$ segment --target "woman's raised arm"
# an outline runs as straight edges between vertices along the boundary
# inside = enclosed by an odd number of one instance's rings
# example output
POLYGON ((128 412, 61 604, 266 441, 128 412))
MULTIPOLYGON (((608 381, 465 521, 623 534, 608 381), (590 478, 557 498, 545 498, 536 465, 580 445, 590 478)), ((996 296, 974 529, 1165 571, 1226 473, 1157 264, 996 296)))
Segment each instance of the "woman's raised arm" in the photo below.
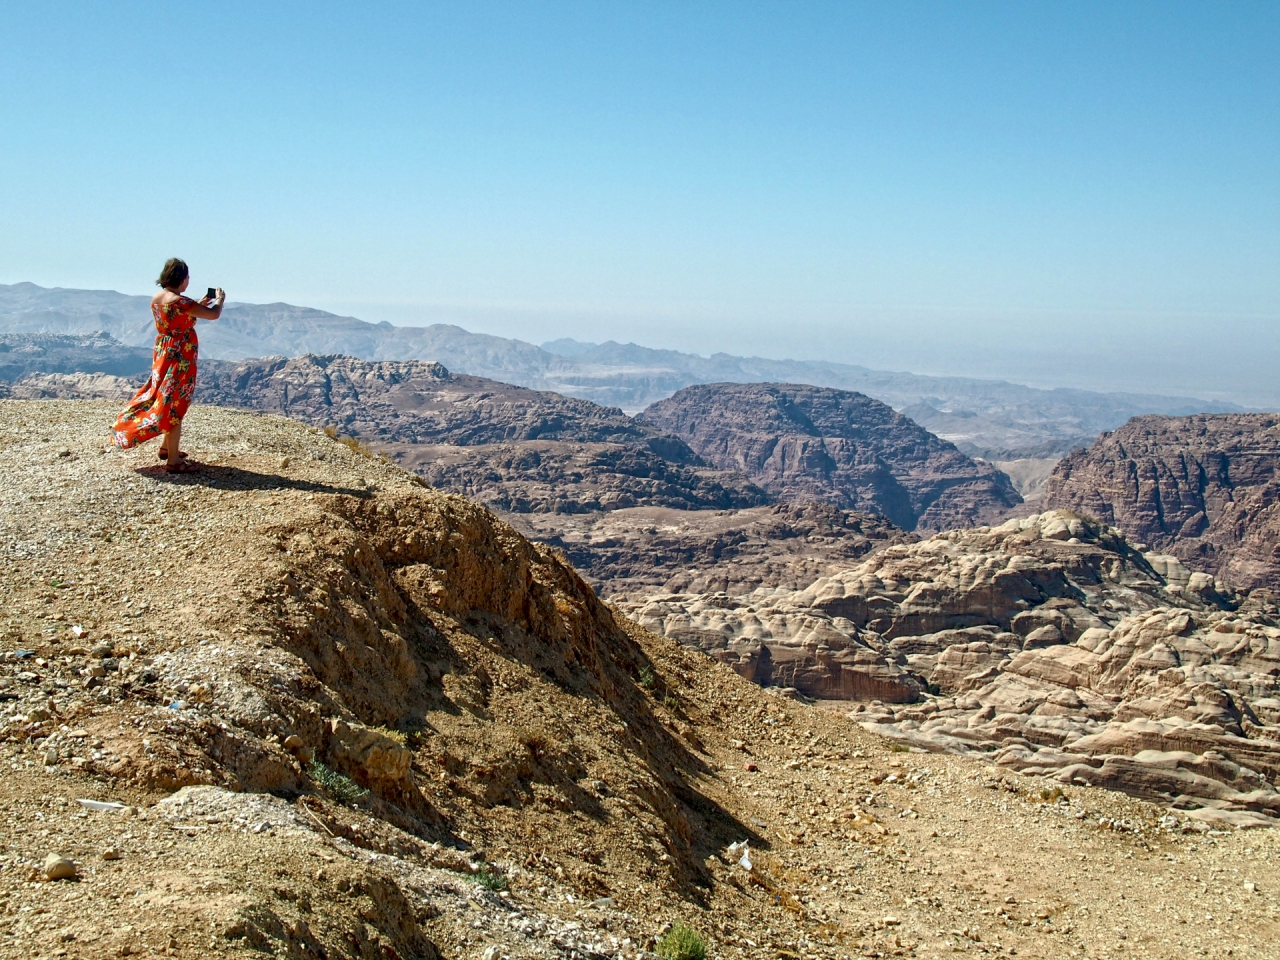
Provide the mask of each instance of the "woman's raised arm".
POLYGON ((208 301, 207 298, 197 301, 192 301, 192 305, 187 312, 199 319, 214 320, 220 318, 225 300, 225 291, 221 288, 216 288, 216 295, 212 301, 208 301))

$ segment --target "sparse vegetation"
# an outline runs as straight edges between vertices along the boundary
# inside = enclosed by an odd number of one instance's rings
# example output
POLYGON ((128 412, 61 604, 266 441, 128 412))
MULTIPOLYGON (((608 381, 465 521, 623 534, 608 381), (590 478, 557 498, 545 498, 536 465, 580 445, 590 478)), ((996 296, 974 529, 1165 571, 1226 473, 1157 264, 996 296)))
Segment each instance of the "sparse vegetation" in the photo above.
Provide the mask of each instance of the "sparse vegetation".
POLYGON ((665 960, 706 960, 706 945, 701 935, 692 927, 682 921, 676 921, 670 930, 658 940, 654 951, 665 960))
POLYGON ((679 710, 681 706, 681 701, 675 694, 668 694, 662 701, 664 706, 670 711, 675 712, 679 710))
POLYGON ((368 791, 361 787, 348 777, 332 769, 318 760, 309 765, 308 772, 312 779, 319 785, 334 799, 344 803, 349 803, 365 795, 368 791))
POLYGON ((897 753, 904 753, 909 752, 909 747, 905 744, 894 742, 889 743, 887 748, 890 752, 897 753))
POLYGON ((482 864, 474 877, 476 883, 488 890, 498 892, 507 889, 508 884, 504 875, 497 871, 492 869, 486 864, 482 864))
POLYGON ((383 726, 379 726, 374 728, 376 732, 398 743, 403 746, 407 745, 408 735, 404 732, 383 726))
POLYGON ((332 424, 323 428, 323 433, 327 436, 346 446, 354 452, 373 459, 390 462, 385 456, 376 452, 355 437, 339 434, 338 428, 332 424))
POLYGON ((647 664, 641 668, 639 678, 639 685, 646 690, 652 690, 656 684, 656 678, 651 668, 647 664))
POLYGON ((1056 786, 1051 788, 1047 787, 1040 789, 1035 798, 1044 803, 1054 803, 1060 800, 1064 795, 1062 788, 1056 786))
POLYGON ((534 757, 541 757, 555 750, 556 743, 556 736, 541 725, 532 727, 519 727, 514 731, 517 738, 534 757))

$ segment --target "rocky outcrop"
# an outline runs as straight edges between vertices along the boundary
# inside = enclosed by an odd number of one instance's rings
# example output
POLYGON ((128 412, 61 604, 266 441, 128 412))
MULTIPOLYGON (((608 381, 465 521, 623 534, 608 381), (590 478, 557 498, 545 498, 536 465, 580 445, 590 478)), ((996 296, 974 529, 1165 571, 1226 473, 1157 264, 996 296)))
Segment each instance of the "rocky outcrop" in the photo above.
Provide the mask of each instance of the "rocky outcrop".
POLYGON ((1280 588, 1280 414, 1230 414, 1174 418, 1155 416, 1135 418, 1113 433, 1104 434, 1087 450, 1076 451, 1060 463, 1048 481, 1044 502, 1048 506, 1075 509, 1121 528, 1129 538, 1172 554, 1191 567, 1245 588, 1263 586, 1280 588))
POLYGON ((605 606, 554 550, 527 541, 487 510, 458 497, 425 488, 417 477, 295 422, 207 407, 192 408, 191 436, 201 441, 202 470, 176 479, 159 469, 150 450, 103 453, 103 428, 117 408, 113 405, 9 400, 0 410, 13 449, 0 468, 11 495, 0 513, 0 584, 7 599, 0 648, 0 745, 17 736, 80 778, 90 774, 154 791, 199 785, 314 797, 313 815, 343 775, 369 791, 363 810, 396 825, 413 851, 468 835, 507 850, 528 839, 514 812, 554 832, 590 812, 591 831, 565 847, 582 855, 562 868, 633 887, 644 864, 664 864, 662 884, 693 886, 707 871, 698 839, 724 827, 692 784, 705 767, 684 736, 707 749, 688 722, 638 683, 642 675, 657 677, 658 690, 715 692, 738 681, 652 637, 681 664, 678 675, 647 653, 636 629, 605 606), (181 563, 181 576, 154 577, 140 590, 137 571, 181 563), (628 803, 606 813, 604 794, 614 791, 628 803), (149 515, 133 519, 145 497, 149 515))
POLYGON ((950 532, 916 544, 890 546, 851 570, 819 579, 803 591, 758 590, 746 596, 670 594, 623 600, 619 605, 647 627, 702 649, 760 683, 792 686, 808 696, 868 699, 853 715, 864 724, 923 747, 979 754, 1014 768, 1115 788, 1180 805, 1280 813, 1280 611, 1267 591, 1245 596, 1163 554, 1140 554, 1116 530, 1067 511, 1054 511, 990 528, 950 532))
POLYGON ((825 499, 843 508, 882 514, 904 529, 938 530, 992 521, 1022 501, 1006 476, 988 464, 978 463, 885 404, 858 393, 793 384, 712 384, 689 387, 647 408, 640 418, 684 439, 706 461, 722 469, 739 471, 782 500, 825 499))
POLYGON ((7 398, 15 399, 94 399, 126 401, 141 384, 139 378, 129 378, 99 373, 82 373, 56 374, 30 374, 11 384, 5 384, 7 398))
POLYGON ((388 731, 371 728, 334 717, 328 724, 329 754, 340 768, 352 774, 359 782, 378 784, 400 784, 408 778, 413 758, 412 752, 388 731))

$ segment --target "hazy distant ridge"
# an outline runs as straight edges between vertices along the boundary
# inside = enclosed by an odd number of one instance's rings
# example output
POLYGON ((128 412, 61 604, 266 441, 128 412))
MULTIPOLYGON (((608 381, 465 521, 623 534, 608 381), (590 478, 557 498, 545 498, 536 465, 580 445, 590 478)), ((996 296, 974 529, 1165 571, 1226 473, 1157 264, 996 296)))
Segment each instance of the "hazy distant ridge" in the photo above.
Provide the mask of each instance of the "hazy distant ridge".
MULTIPOLYGON (((287 304, 229 304, 220 321, 200 326, 201 355, 234 361, 270 355, 339 354, 374 360, 437 360, 452 370, 577 397, 635 412, 689 384, 716 382, 791 382, 859 391, 892 405, 969 454, 997 458, 1060 455, 1137 415, 1152 413, 1175 415, 1242 410, 1237 405, 1185 397, 1107 393, 1065 388, 1046 390, 1000 381, 879 371, 848 364, 738 357, 718 352, 710 357, 617 343, 589 344, 563 339, 543 345, 475 333, 456 326, 397 327, 287 304)), ((150 346, 153 337, 148 298, 114 292, 51 288, 23 283, 0 286, 0 333, 82 334, 103 331, 129 346, 150 346)))

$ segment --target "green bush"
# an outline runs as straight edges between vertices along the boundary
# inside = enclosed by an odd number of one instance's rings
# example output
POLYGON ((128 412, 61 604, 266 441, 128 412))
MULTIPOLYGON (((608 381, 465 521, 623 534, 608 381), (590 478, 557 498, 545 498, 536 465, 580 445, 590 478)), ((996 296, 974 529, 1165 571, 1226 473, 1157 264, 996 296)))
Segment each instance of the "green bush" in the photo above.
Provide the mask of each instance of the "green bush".
POLYGON ((700 934, 693 928, 682 921, 676 921, 669 932, 660 939, 656 946, 656 953, 665 960, 706 960, 706 944, 700 934))
POLYGON ((643 689, 650 690, 654 688, 656 683, 656 678, 651 668, 647 665, 641 668, 639 679, 639 684, 643 689))
POLYGON ((488 890, 496 892, 504 890, 508 887, 506 878, 500 873, 491 869, 486 865, 482 864, 474 879, 481 886, 488 890))
POLYGON ((362 788, 351 779, 333 770, 324 764, 317 761, 309 765, 308 772, 312 779, 318 784, 334 799, 344 803, 349 803, 365 795, 368 791, 362 788))

